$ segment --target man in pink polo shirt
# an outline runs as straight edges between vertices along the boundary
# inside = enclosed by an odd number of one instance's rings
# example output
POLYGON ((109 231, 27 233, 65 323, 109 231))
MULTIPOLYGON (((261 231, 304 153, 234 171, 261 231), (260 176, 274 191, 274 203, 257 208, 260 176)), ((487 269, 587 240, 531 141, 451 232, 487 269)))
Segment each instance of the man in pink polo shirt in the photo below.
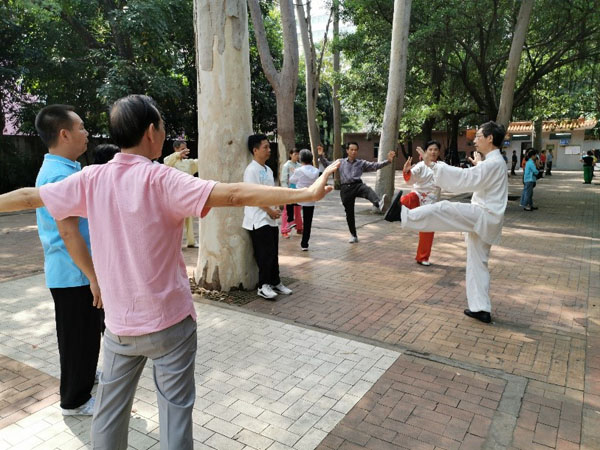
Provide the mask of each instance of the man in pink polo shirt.
POLYGON ((197 343, 195 313, 180 244, 180 230, 187 216, 204 217, 213 206, 266 206, 319 200, 332 189, 325 184, 337 167, 335 163, 308 189, 291 189, 241 183, 220 183, 199 179, 162 165, 152 164, 151 160, 160 156, 165 136, 164 122, 153 100, 143 95, 131 95, 117 101, 110 110, 110 133, 113 140, 122 150, 108 164, 90 166, 60 182, 37 188, 24 188, 0 196, 0 213, 44 206, 58 220, 73 216, 88 217, 93 259, 104 304, 106 319, 103 371, 97 395, 92 428, 92 448, 97 449, 126 449, 131 408, 137 384, 148 357, 152 359, 158 400, 161 448, 176 449, 193 449, 192 412, 195 399, 194 364, 197 343))

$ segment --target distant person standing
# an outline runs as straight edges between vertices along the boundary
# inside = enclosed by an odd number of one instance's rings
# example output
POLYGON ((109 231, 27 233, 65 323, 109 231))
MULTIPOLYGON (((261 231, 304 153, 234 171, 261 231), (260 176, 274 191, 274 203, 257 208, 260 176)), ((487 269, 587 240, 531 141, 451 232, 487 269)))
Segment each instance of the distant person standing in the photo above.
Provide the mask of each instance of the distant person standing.
MULTIPOLYGON (((356 198, 360 197, 367 199, 377 208, 382 212, 385 202, 385 193, 380 200, 374 191, 362 181, 361 177, 363 172, 376 171, 390 164, 395 156, 395 152, 391 150, 388 154, 388 160, 381 162, 371 162, 357 158, 359 147, 358 143, 354 142, 349 142, 347 149, 347 158, 341 160, 339 171, 341 183, 340 197, 345 210, 346 218, 348 226, 351 236, 348 242, 352 244, 358 242, 354 211, 356 198)), ((319 159, 326 168, 331 162, 327 160, 321 147, 319 155, 319 159)))
POLYGON ((552 150, 549 150, 547 155, 546 164, 546 175, 550 176, 552 175, 551 170, 552 170, 553 158, 552 150))
MULTIPOLYGON (((284 207, 281 218, 281 234, 285 239, 289 239, 290 233, 295 226, 299 235, 302 233, 303 224, 302 222, 301 207, 295 203, 284 207)), ((293 148, 289 153, 289 160, 283 165, 280 179, 280 183, 282 187, 296 188, 295 184, 289 182, 290 178, 298 167, 302 167, 299 161, 299 151, 297 148, 293 148)))
MULTIPOLYGON (((299 188, 303 188, 311 186, 316 181, 319 176, 319 170, 313 166, 313 156, 311 151, 307 149, 300 150, 300 161, 303 165, 296 170, 290 179, 290 182, 294 184, 299 188)), ((304 227, 302 235, 301 248, 303 252, 308 250, 315 205, 315 202, 304 202, 300 204, 302 208, 303 222, 304 227)))
POLYGON ((516 150, 513 150, 511 162, 511 175, 513 176, 517 175, 516 174, 515 170, 517 165, 518 159, 516 154, 516 150))
POLYGON ((536 184, 537 177, 539 172, 536 163, 537 156, 535 150, 531 149, 528 153, 524 173, 524 187, 522 193, 520 204, 524 209, 526 211, 531 211, 539 209, 533 206, 533 190, 536 184))
POLYGON ((540 171, 539 178, 542 178, 546 167, 546 163, 547 159, 546 154, 546 150, 542 150, 539 157, 539 169, 540 171))
POLYGON ((583 170, 584 184, 591 184, 593 172, 594 158, 592 151, 587 151, 587 154, 582 157, 580 161, 583 163, 583 170))
MULTIPOLYGON (((187 147, 186 141, 181 140, 174 140, 173 145, 174 153, 164 158, 164 164, 170 167, 174 167, 179 170, 192 176, 198 172, 198 159, 193 159, 189 158, 190 151, 187 147)), ((199 248, 195 238, 194 227, 194 217, 187 217, 184 222, 184 231, 186 238, 186 246, 189 248, 199 248)))

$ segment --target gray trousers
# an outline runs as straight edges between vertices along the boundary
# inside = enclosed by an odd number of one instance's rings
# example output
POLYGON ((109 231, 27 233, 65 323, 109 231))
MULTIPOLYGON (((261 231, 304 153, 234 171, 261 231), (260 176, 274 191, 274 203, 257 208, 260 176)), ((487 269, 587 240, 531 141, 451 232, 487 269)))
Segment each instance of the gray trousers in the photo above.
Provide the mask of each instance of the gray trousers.
POLYGON ((140 376, 148 358, 152 359, 154 380, 157 390, 160 430, 160 449, 180 450, 193 449, 192 414, 195 397, 194 364, 197 346, 196 322, 190 316, 165 330, 141 336, 116 336, 106 328, 104 338, 104 354, 101 378, 96 398, 91 435, 93 449, 114 450, 127 450, 129 422, 134 396, 140 376))

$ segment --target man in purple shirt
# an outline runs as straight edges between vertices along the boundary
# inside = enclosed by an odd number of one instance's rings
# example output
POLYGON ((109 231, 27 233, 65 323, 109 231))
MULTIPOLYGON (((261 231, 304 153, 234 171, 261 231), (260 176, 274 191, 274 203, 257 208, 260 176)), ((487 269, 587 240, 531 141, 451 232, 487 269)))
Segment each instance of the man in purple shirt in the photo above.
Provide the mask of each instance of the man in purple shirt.
POLYGON ((151 161, 160 156, 165 138, 164 122, 153 100, 146 96, 131 95, 117 101, 111 108, 109 122, 111 138, 123 150, 108 164, 90 166, 62 181, 37 188, 23 188, 0 196, 0 213, 44 206, 58 220, 71 216, 88 217, 93 259, 106 312, 103 373, 97 395, 92 426, 92 449, 123 450, 127 448, 129 420, 136 387, 147 359, 152 359, 159 414, 161 448, 188 450, 193 449, 192 414, 195 398, 194 365, 197 343, 195 312, 180 246, 180 233, 184 219, 191 215, 204 217, 212 207, 263 206, 320 200, 331 189, 326 180, 340 164, 334 164, 308 189, 290 189, 243 183, 218 183, 197 178, 151 161))
MULTIPOLYGON (((359 148, 358 143, 354 142, 349 142, 347 149, 347 158, 341 160, 339 169, 341 184, 340 197, 345 210, 346 218, 348 226, 351 236, 348 242, 352 244, 358 242, 355 221, 355 215, 354 211, 356 198, 359 197, 367 199, 372 202, 375 207, 382 211, 385 203, 385 193, 380 200, 374 191, 361 180, 362 172, 376 171, 390 164, 395 156, 395 152, 391 150, 388 154, 388 160, 381 162, 371 162, 356 158, 359 148)), ((332 163, 324 157, 323 147, 318 147, 319 162, 325 167, 332 163)))

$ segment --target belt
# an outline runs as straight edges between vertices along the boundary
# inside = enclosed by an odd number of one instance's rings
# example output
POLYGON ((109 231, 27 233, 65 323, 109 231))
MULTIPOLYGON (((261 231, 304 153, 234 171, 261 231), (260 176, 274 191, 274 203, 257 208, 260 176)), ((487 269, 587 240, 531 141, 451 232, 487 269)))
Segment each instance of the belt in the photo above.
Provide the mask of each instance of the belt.
POLYGON ((356 180, 358 181, 354 181, 349 183, 341 183, 341 186, 348 186, 356 184, 358 184, 362 183, 362 180, 356 180))

